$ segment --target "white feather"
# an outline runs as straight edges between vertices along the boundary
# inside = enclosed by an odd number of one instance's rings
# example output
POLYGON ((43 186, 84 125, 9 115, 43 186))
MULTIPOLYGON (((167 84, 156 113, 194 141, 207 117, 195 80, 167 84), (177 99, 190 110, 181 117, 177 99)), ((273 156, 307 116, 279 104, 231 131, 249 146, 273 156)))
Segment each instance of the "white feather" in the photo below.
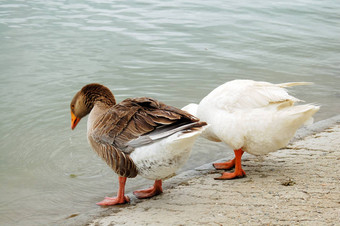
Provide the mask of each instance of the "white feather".
POLYGON ((304 124, 312 120, 312 115, 318 111, 320 107, 309 104, 296 106, 293 105, 300 100, 290 95, 283 87, 288 87, 298 85, 306 85, 311 83, 301 82, 277 84, 273 84, 266 82, 258 82, 250 80, 235 80, 226 83, 218 87, 201 100, 200 105, 191 104, 184 107, 183 109, 196 116, 210 125, 202 134, 205 138, 214 141, 223 141, 234 149, 243 148, 244 151, 256 155, 262 155, 279 149, 285 146, 294 135, 297 129, 304 124))
POLYGON ((148 145, 137 148, 132 152, 130 156, 137 167, 139 174, 144 177, 152 180, 156 180, 168 178, 174 175, 177 170, 187 161, 190 155, 192 147, 196 138, 202 133, 206 126, 201 128, 194 131, 186 132, 178 132, 170 136, 148 145))

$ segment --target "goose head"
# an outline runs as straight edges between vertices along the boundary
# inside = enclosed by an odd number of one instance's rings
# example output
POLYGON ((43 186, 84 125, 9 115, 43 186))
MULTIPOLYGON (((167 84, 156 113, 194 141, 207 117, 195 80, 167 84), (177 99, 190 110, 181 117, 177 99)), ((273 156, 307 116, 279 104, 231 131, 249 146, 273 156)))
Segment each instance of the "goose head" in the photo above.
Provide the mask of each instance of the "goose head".
POLYGON ((110 107, 116 104, 115 99, 111 91, 106 87, 101 84, 93 83, 85 86, 79 91, 75 95, 72 100, 70 104, 71 114, 71 129, 73 130, 82 118, 89 114, 93 108, 96 103, 100 103, 107 107, 110 107))

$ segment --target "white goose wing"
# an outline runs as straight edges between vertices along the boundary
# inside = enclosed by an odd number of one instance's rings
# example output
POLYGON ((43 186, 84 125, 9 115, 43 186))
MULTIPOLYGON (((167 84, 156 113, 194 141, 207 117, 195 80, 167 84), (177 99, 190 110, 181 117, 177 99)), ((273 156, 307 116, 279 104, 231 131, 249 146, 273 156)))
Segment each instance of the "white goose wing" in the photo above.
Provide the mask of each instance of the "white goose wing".
POLYGON ((243 110, 255 108, 263 107, 267 106, 272 103, 289 102, 292 104, 300 100, 288 94, 285 87, 300 85, 307 85, 311 83, 303 82, 288 83, 278 84, 274 84, 266 82, 258 82, 250 80, 233 80, 235 81, 228 82, 218 87, 205 97, 201 102, 207 102, 214 103, 215 107, 231 112, 241 109, 243 110))

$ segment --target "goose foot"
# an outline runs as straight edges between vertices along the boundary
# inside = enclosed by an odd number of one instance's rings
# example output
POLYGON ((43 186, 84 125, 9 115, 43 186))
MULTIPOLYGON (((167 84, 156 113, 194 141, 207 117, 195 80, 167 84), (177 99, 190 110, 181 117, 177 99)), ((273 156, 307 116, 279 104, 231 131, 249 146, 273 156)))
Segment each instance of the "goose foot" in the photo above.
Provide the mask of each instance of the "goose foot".
MULTIPOLYGON (((235 166, 235 170, 233 173, 229 173, 225 172, 220 177, 216 178, 213 179, 218 180, 222 180, 233 179, 243 177, 247 175, 243 169, 242 170, 241 159, 244 152, 241 147, 241 149, 234 150, 235 156, 236 157, 232 160, 224 164, 224 166, 229 166, 233 165, 235 166)), ((221 165, 223 166, 223 162, 221 165)))
POLYGON ((128 203, 130 202, 130 200, 128 196, 124 196, 120 197, 116 196, 118 197, 105 197, 105 199, 103 201, 96 203, 97 205, 104 206, 109 206, 128 203))
POLYGON ((231 160, 226 162, 218 163, 213 163, 214 168, 218 170, 227 170, 233 168, 235 165, 235 158, 231 160))
POLYGON ((125 191, 125 185, 127 178, 125 177, 120 177, 120 175, 118 179, 119 181, 119 188, 118 192, 117 197, 105 197, 105 199, 103 201, 96 203, 97 205, 104 206, 109 206, 113 205, 124 204, 130 202, 130 201, 129 197, 124 195, 125 191))
POLYGON ((225 172, 221 175, 223 176, 221 176, 213 179, 218 180, 224 180, 233 179, 245 177, 246 175, 245 171, 242 169, 237 172, 236 171, 232 173, 229 173, 225 172))
POLYGON ((155 182, 153 186, 147 189, 134 191, 133 193, 137 198, 142 199, 148 198, 161 194, 163 192, 162 189, 162 180, 155 180, 155 182))

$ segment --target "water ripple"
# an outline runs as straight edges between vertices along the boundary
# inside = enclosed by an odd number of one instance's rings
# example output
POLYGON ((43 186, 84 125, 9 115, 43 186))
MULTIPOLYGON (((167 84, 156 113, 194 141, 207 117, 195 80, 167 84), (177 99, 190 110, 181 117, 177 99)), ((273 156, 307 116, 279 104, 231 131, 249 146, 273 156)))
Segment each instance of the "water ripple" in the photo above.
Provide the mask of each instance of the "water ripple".
MULTIPOLYGON (((64 1, 38 0, 34 1, 4 0, 0 6, 0 39, 1 47, 0 74, 1 78, 0 89, 0 144, 0 177, 1 183, 0 222, 6 224, 44 225, 77 212, 87 211, 105 195, 112 195, 117 189, 117 177, 89 147, 86 138, 86 119, 81 121, 74 132, 70 128, 69 103, 76 91, 86 84, 92 82, 102 83, 111 88, 118 101, 129 97, 150 96, 180 108, 190 102, 197 102, 216 86, 231 79, 245 78, 275 82, 306 81, 316 82, 314 86, 295 88, 293 94, 307 102, 321 103, 322 107, 315 118, 319 120, 338 114, 340 109, 339 92, 340 67, 339 63, 340 41, 339 13, 340 3, 336 1, 299 0, 282 2, 244 1, 223 2, 219 1, 197 1, 193 2, 177 1, 110 1, 104 0, 64 1)), ((210 144, 205 141, 198 141, 189 162, 182 170, 225 156, 224 146, 210 144)), ((148 186, 151 181, 138 178, 128 181, 128 191, 141 186, 148 186)))

